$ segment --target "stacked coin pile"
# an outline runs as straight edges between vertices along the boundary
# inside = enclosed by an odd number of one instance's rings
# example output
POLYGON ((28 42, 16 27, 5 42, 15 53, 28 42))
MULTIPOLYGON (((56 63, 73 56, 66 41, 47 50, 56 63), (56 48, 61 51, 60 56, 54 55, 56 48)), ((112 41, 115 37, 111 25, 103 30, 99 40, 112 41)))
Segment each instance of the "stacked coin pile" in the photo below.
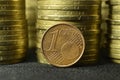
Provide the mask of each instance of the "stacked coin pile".
POLYGON ((109 13, 109 9, 107 4, 105 3, 109 0, 102 0, 101 12, 102 16, 101 31, 102 29, 101 38, 101 47, 104 48, 106 47, 106 43, 107 43, 106 39, 107 31, 107 25, 106 21, 108 17, 109 13))
POLYGON ((112 60, 113 61, 117 63, 120 63, 120 0, 110 0, 108 3, 110 11, 109 9, 109 11, 110 15, 109 13, 108 26, 108 34, 109 48, 110 53, 109 56, 112 60))
POLYGON ((15 63, 19 62, 23 60, 26 54, 27 46, 27 29, 25 17, 25 0, 0 0, 0 64, 8 64, 15 63))
POLYGON ((46 30, 53 26, 57 24, 59 24, 63 23, 75 26, 81 30, 83 35, 85 39, 86 46, 84 54, 81 59, 79 63, 82 64, 96 63, 98 59, 99 44, 100 30, 100 23, 101 15, 100 17, 101 11, 101 0, 68 0, 70 1, 64 0, 38 0, 38 10, 36 28, 37 26, 37 51, 38 59, 40 63, 47 63, 46 59, 43 56, 41 50, 41 40, 43 35, 46 30))
POLYGON ((36 20, 36 11, 37 7, 36 9, 37 3, 36 5, 37 0, 26 0, 26 15, 28 26, 28 34, 29 44, 29 48, 35 48, 36 46, 35 47, 36 41, 35 43, 36 35, 36 29, 34 28, 36 28, 35 24, 36 20))

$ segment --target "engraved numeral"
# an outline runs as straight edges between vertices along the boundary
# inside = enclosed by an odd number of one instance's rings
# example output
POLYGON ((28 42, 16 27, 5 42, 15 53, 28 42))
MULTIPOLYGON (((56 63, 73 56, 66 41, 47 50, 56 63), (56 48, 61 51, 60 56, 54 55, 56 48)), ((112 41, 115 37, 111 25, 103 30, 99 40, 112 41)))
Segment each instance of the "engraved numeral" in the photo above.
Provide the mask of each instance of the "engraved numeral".
POLYGON ((55 48, 58 35, 59 30, 57 30, 51 33, 52 34, 52 38, 50 46, 48 50, 49 51, 56 51, 56 49, 55 48))

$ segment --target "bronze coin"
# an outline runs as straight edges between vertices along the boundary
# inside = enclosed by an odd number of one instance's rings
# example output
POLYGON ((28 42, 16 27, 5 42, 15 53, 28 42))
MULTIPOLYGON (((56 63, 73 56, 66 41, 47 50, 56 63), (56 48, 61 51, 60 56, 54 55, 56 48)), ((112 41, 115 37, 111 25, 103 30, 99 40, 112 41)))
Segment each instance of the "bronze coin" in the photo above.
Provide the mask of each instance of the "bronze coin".
POLYGON ((46 59, 50 64, 55 66, 58 67, 67 67, 71 66, 77 62, 78 62, 81 57, 82 57, 85 47, 85 43, 83 35, 82 35, 80 30, 73 26, 68 24, 59 24, 55 25, 47 30, 42 39, 42 43, 41 45, 43 54, 46 59))

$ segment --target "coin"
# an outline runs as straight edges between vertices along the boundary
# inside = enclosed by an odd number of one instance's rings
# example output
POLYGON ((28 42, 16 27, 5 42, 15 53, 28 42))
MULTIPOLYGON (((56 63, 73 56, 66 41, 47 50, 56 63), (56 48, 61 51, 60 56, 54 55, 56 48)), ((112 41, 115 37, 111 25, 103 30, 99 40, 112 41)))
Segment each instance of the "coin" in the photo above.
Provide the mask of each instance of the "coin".
POLYGON ((116 54, 110 53, 109 57, 115 59, 120 59, 120 55, 118 54, 116 54))
POLYGON ((25 56, 25 54, 21 55, 17 55, 7 56, 0 56, 0 61, 8 60, 12 60, 24 58, 25 56))
POLYGON ((17 5, 16 6, 12 5, 13 6, 5 5, 0 5, 0 10, 21 10, 25 9, 25 6, 21 6, 17 5))
POLYGON ((97 15, 101 14, 100 13, 100 12, 96 10, 95 12, 94 10, 94 12, 90 10, 88 11, 87 11, 83 9, 84 10, 77 10, 79 11, 74 10, 76 11, 72 11, 58 10, 51 10, 53 11, 49 10, 38 10, 38 15, 67 15, 71 16, 76 15, 94 15, 92 14, 97 15))
POLYGON ((9 40, 20 39, 27 38, 27 35, 23 35, 19 36, 21 35, 17 36, 12 35, 6 36, 8 35, 2 35, 4 36, 0 36, 0 40, 9 40))
MULTIPOLYGON (((118 49, 111 48, 110 51, 111 55, 113 52, 113 54, 120 55, 120 50, 118 49)), ((117 45, 117 44, 116 43, 116 45, 117 45)))
POLYGON ((4 51, 0 51, 0 56, 9 55, 7 56, 12 55, 17 54, 15 55, 20 54, 18 55, 26 54, 25 51, 26 53, 26 49, 16 49, 16 50, 4 51))
POLYGON ((25 0, 17 0, 19 1, 15 0, 17 1, 13 0, 11 1, 9 0, 0 0, 0 5, 19 5, 24 4, 21 6, 24 6, 25 2, 25 0))
POLYGON ((0 46, 5 46, 12 45, 10 46, 17 45, 26 44, 27 40, 25 39, 21 40, 23 41, 19 40, 7 41, 0 41, 0 46))
POLYGON ((43 54, 49 63, 55 66, 60 67, 68 67, 76 63, 81 57, 83 53, 85 48, 85 44, 84 39, 81 33, 76 27, 66 24, 58 24, 54 26, 47 30, 47 31, 44 35, 42 41, 42 50, 43 54), (60 39, 57 39, 57 37, 58 35, 59 36, 58 38, 60 39), (52 47, 51 44, 55 46, 52 47), (48 47, 49 46, 51 47, 48 47), (69 47, 70 46, 72 47, 69 47), (72 49, 73 48, 75 49, 72 49))
POLYGON ((112 59, 113 62, 120 64, 120 59, 112 59))
POLYGON ((99 60, 95 58, 93 59, 89 59, 79 60, 81 61, 78 63, 81 63, 76 65, 87 65, 96 64, 98 61, 99 60))
POLYGON ((109 24, 113 24, 118 25, 120 24, 120 20, 107 20, 108 25, 109 24))
POLYGON ((94 49, 98 49, 99 48, 99 44, 95 45, 86 45, 85 50, 94 49))
POLYGON ((63 23, 75 25, 89 25, 89 26, 94 24, 95 25, 101 24, 99 23, 102 21, 98 20, 94 20, 94 22, 93 23, 89 22, 86 23, 88 24, 84 23, 83 23, 79 21, 66 21, 62 20, 58 21, 50 20, 43 20, 37 19, 36 23, 37 21, 37 24, 42 25, 51 25, 63 23))
POLYGON ((23 25, 27 23, 25 19, 21 20, 23 19, 19 20, 0 20, 0 25, 23 25))
POLYGON ((120 30, 120 25, 110 25, 110 29, 116 30, 120 30))
POLYGON ((120 7, 119 5, 113 5, 109 6, 110 8, 110 10, 114 10, 118 11, 120 7))
POLYGON ((21 14, 21 15, 26 13, 24 12, 26 11, 20 10, 0 10, 0 15, 10 15, 21 14))
MULTIPOLYGON (((76 26, 77 27, 81 30, 89 30, 96 29, 97 30, 101 28, 97 25, 92 24, 94 25, 81 25, 77 24, 79 25, 75 24, 70 24, 76 26)), ((52 26, 52 24, 50 25, 44 25, 36 24, 37 26, 36 25, 37 29, 49 29, 50 27, 51 26, 52 26)), ((63 22, 66 24, 68 23, 63 22)), ((59 22, 59 24, 60 24, 60 23, 59 22)), ((54 24, 53 23, 53 25, 54 25, 54 24)))
POLYGON ((120 4, 120 1, 118 0, 110 0, 110 4, 115 5, 116 5, 120 4))
POLYGON ((9 35, 7 36, 11 35, 17 35, 21 36, 27 33, 27 31, 25 30, 22 31, 22 29, 20 30, 0 30, 0 36, 3 35, 7 35, 5 36, 9 35), (15 33, 16 33, 17 34, 15 34, 15 33))
MULTIPOLYGON (((23 44, 18 44, 20 45, 16 45, 12 46, 11 45, 7 46, 9 45, 5 46, 0 46, 0 51, 7 51, 20 49, 27 49, 27 48, 26 44, 21 45, 23 44)), ((10 53, 14 55, 15 54, 22 54, 20 53, 10 53)), ((10 54, 6 54, 4 55, 8 55, 10 54)))
POLYGON ((19 30, 20 31, 20 30, 24 30, 24 31, 26 30, 26 27, 27 25, 26 24, 23 24, 23 25, 0 25, 0 33, 2 33, 1 30, 3 30, 3 34, 5 32, 4 30, 12 30, 11 33, 15 30, 18 31, 19 30), (24 29, 25 29, 25 30, 24 29))
POLYGON ((112 44, 117 44, 115 45, 119 44, 120 40, 110 40, 111 45, 112 44))
POLYGON ((15 19, 16 20, 25 19, 25 15, 20 16, 22 15, 15 15, 13 16, 0 16, 0 20, 11 20, 15 19))
POLYGON ((118 44, 110 44, 110 48, 119 49, 120 47, 120 45, 118 44))
POLYGON ((94 3, 94 5, 98 4, 96 5, 100 4, 100 1, 96 1, 95 0, 93 1, 94 0, 90 1, 80 0, 82 1, 74 0, 69 1, 63 0, 58 1, 54 0, 48 1, 44 0, 46 1, 42 0, 39 0, 38 3, 40 5, 44 5, 42 4, 47 5, 47 4, 56 5, 84 5, 82 4, 89 5, 93 5, 94 3))
POLYGON ((38 9, 43 10, 89 10, 90 8, 95 11, 98 10, 100 10, 100 6, 98 5, 38 5, 38 9))
POLYGON ((117 34, 116 35, 120 33, 120 30, 116 29, 108 29, 109 33, 113 34, 117 34))
POLYGON ((65 15, 47 15, 41 16, 43 15, 38 15, 38 19, 47 20, 66 20, 70 21, 68 20, 75 21, 76 20, 85 22, 89 21, 87 22, 91 22, 95 20, 99 20, 100 18, 100 16, 95 15, 91 16, 87 16, 86 14, 86 16, 76 15, 69 16, 65 15))
POLYGON ((83 22, 70 22, 70 21, 49 21, 49 20, 39 20, 39 21, 38 20, 36 26, 37 29, 47 29, 54 25, 54 24, 60 24, 60 23, 70 24, 85 30, 85 29, 88 29, 89 30, 89 29, 100 29, 99 24, 100 23, 99 21, 95 21, 92 23, 92 22, 88 22, 88 23, 86 22, 86 23, 83 23, 83 22), (87 23, 87 24, 86 24, 87 23))
POLYGON ((112 15, 111 14, 110 19, 116 20, 120 20, 120 15, 112 15))

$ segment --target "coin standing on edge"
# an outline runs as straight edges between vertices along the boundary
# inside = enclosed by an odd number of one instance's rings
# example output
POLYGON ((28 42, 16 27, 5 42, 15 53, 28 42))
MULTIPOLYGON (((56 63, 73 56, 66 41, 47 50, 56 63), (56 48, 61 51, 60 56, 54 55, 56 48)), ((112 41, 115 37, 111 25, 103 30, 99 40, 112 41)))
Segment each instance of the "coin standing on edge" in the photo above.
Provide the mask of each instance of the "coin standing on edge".
POLYGON ((68 67, 73 65, 77 62, 79 61, 83 54, 85 49, 85 41, 83 36, 79 29, 78 29, 75 27, 71 25, 67 24, 59 24, 55 25, 47 30, 42 39, 42 41, 41 45, 43 54, 46 59, 50 64, 55 66, 58 67, 68 67))

